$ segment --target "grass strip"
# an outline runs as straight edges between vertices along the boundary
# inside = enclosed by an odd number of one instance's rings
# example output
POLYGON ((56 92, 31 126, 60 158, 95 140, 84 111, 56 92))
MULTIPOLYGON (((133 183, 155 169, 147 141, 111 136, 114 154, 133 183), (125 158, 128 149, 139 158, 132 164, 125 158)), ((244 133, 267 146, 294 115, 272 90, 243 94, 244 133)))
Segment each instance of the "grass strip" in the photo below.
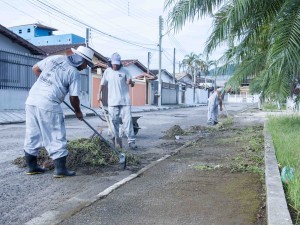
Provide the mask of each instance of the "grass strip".
POLYGON ((286 196, 288 202, 292 207, 299 215, 300 209, 300 176, 299 172, 300 166, 299 162, 300 162, 300 116, 270 116, 267 125, 268 129, 272 136, 274 146, 279 167, 281 169, 286 166, 294 169, 294 175, 292 179, 288 183, 284 185, 286 196))

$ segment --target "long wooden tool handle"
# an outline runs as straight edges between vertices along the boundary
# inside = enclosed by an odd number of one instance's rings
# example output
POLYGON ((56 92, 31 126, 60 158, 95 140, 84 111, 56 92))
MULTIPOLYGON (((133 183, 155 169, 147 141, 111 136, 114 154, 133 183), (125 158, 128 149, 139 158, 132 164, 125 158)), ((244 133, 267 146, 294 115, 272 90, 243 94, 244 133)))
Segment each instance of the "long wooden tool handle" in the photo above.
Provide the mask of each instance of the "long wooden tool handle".
MULTIPOLYGON (((84 119, 81 120, 91 129, 95 132, 100 139, 104 142, 114 151, 118 154, 120 155, 120 152, 111 144, 95 129, 84 119)), ((68 104, 64 101, 64 104, 75 113, 74 109, 68 104)))
POLYGON ((106 112, 103 106, 102 101, 100 101, 100 107, 102 108, 104 116, 105 116, 105 120, 107 121, 107 124, 112 135, 114 136, 114 133, 112 129, 110 121, 107 114, 106 113, 106 112))

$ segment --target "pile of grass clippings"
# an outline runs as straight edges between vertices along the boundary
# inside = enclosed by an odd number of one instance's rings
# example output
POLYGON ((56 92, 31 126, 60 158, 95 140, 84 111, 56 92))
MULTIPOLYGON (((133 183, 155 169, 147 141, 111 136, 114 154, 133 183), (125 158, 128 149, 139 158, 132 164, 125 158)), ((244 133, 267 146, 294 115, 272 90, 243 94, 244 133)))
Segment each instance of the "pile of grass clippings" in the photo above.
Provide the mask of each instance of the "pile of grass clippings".
MULTIPOLYGON (((72 141, 68 141, 67 146, 68 152, 67 163, 67 167, 74 169, 81 168, 98 167, 102 167, 108 165, 115 165, 119 163, 119 156, 104 142, 97 137, 90 139, 85 138, 77 139, 72 141)), ((48 155, 47 150, 43 148, 39 150, 38 159, 38 164, 45 168, 52 169, 54 168, 52 159, 48 155)), ((139 164, 138 158, 132 154, 126 152, 125 155, 126 155, 127 163, 133 165, 139 164)), ((12 162, 19 167, 26 167, 25 157, 18 157, 12 162)))
POLYGON ((175 137, 176 136, 185 135, 186 133, 179 125, 175 125, 171 127, 171 128, 164 132, 166 134, 161 138, 166 139, 174 139, 175 137))

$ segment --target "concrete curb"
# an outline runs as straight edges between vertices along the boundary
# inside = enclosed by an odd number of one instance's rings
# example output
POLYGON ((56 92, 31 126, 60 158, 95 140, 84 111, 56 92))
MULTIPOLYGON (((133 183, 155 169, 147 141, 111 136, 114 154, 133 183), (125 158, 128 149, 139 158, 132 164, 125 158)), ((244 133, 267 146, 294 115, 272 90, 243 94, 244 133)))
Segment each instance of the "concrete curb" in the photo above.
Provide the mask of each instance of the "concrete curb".
POLYGON ((265 172, 266 188, 266 192, 267 200, 266 198, 267 214, 267 225, 292 225, 292 221, 287 205, 286 199, 279 172, 278 165, 271 135, 268 131, 265 121, 264 126, 265 152, 265 167, 266 165, 265 172))
MULTIPOLYGON (((198 107, 203 106, 207 106, 207 104, 200 104, 198 105, 186 105, 182 106, 166 107, 157 108, 143 109, 138 109, 134 110, 133 108, 132 113, 135 114, 133 113, 147 112, 158 111, 165 110, 176 109, 185 108, 198 107)), ((66 119, 70 118, 74 118, 76 117, 74 113, 65 113, 64 116, 66 119)), ((96 116, 96 114, 92 112, 90 113, 84 113, 83 111, 83 116, 85 117, 96 116)))
POLYGON ((25 120, 20 120, 18 121, 12 121, 4 122, 0 122, 0 125, 7 125, 16 124, 25 123, 25 120))
POLYGON ((52 225, 61 223, 64 220, 75 214, 84 208, 87 207, 96 201, 104 198, 112 192, 125 184, 130 181, 136 178, 146 171, 153 167, 158 163, 170 157, 172 155, 167 155, 153 162, 134 174, 132 174, 118 182, 107 188, 103 191, 96 195, 92 197, 87 199, 76 197, 74 197, 68 200, 62 205, 59 208, 59 210, 50 210, 44 213, 38 217, 36 217, 25 223, 27 225, 52 225))
POLYGON ((96 201, 104 198, 112 192, 130 181, 138 177, 148 170, 155 166, 157 164, 176 154, 184 148, 191 144, 190 140, 189 142, 180 147, 176 149, 172 155, 166 155, 159 159, 151 163, 140 170, 136 174, 132 174, 118 182, 107 188, 98 194, 90 198, 86 198, 74 197, 66 201, 63 205, 59 206, 59 210, 50 210, 37 217, 33 218, 29 221, 24 224, 27 225, 52 225, 61 223, 64 220, 70 217, 78 212, 84 208, 89 206, 96 201))
MULTIPOLYGON (((25 123, 25 112, 21 115, 12 111, 11 112, 1 112, 0 110, 0 121, 0 125, 7 125, 14 124, 25 123), (1 114, 2 113, 4 113, 4 115, 1 114)), ((207 104, 200 104, 196 105, 178 105, 161 107, 151 108, 138 108, 136 109, 132 108, 132 113, 149 112, 153 111, 166 110, 175 109, 186 108, 203 106, 207 106, 207 104)), ((64 118, 67 119, 72 118, 76 118, 75 114, 70 110, 66 110, 65 112, 64 110, 64 118)), ((83 113, 84 117, 90 117, 95 116, 97 115, 93 112, 89 110, 83 110, 83 113)))

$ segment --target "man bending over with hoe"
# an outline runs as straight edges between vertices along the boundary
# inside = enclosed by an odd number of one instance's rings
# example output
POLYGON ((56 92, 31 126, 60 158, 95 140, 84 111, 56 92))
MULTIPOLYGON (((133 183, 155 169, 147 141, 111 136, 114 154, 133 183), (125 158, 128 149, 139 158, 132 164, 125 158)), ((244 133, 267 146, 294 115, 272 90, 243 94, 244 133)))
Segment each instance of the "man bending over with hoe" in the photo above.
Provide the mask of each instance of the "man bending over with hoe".
POLYGON ((215 90, 213 94, 209 97, 208 102, 208 119, 207 124, 210 125, 214 125, 218 124, 218 106, 220 107, 220 111, 222 111, 222 88, 217 88, 219 89, 215 90))
POLYGON ((45 147, 49 155, 54 160, 54 177, 58 178, 66 176, 75 176, 75 171, 69 171, 66 167, 66 160, 68 153, 66 146, 67 141, 63 113, 62 109, 60 105, 64 100, 68 92, 70 96, 70 102, 74 109, 77 118, 82 121, 83 115, 80 108, 79 93, 80 95, 80 77, 79 71, 84 69, 88 66, 93 66, 92 60, 94 52, 87 47, 79 46, 76 50, 72 48, 73 55, 67 56, 58 55, 48 57, 34 65, 32 69, 37 78, 29 93, 26 103, 26 130, 24 147, 26 163, 29 168, 27 174, 31 175, 35 174, 44 173, 46 169, 42 168, 37 165, 37 158, 38 152, 41 147, 45 147))

